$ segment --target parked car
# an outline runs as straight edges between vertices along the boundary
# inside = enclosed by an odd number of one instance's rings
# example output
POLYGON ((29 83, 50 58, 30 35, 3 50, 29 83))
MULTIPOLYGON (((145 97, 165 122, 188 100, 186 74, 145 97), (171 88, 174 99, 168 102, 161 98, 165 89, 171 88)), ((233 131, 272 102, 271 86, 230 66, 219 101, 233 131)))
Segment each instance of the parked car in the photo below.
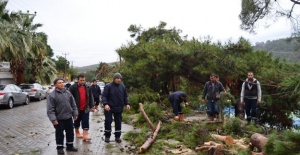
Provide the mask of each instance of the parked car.
POLYGON ((45 88, 43 88, 40 84, 36 83, 32 83, 34 84, 22 84, 19 86, 22 90, 23 92, 27 92, 30 98, 39 100, 40 101, 45 98, 46 98, 46 93, 45 88))
POLYGON ((50 93, 55 89, 55 87, 50 85, 44 85, 45 86, 42 86, 44 91, 45 91, 46 95, 46 99, 50 93))
POLYGON ((30 99, 28 93, 24 92, 17 86, 13 84, 8 84, 6 85, 0 85, 0 105, 2 105, 6 106, 11 109, 16 104, 23 104, 28 105, 30 101, 30 99))
POLYGON ((101 82, 97 82, 97 84, 100 88, 101 92, 101 94, 104 90, 105 83, 100 81, 101 82))

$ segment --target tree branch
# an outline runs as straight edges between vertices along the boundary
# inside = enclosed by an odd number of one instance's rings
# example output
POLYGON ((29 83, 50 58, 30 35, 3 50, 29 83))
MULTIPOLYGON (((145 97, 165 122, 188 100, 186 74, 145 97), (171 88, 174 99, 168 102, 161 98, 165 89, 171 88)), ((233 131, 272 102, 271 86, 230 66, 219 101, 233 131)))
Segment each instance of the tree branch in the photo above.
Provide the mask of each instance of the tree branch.
POLYGON ((289 0, 295 4, 300 5, 300 1, 296 0, 289 0))

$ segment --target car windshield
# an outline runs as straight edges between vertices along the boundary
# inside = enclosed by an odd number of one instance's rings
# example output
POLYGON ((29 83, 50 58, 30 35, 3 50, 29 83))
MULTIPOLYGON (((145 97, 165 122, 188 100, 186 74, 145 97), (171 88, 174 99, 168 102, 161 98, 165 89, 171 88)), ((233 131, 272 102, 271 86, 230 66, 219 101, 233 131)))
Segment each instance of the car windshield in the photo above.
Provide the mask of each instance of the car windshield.
POLYGON ((0 85, 0 90, 4 90, 4 89, 6 85, 0 85))
POLYGON ((101 86, 105 86, 104 82, 98 82, 98 85, 101 86))
POLYGON ((20 85, 20 88, 23 89, 30 89, 35 87, 32 85, 20 85))

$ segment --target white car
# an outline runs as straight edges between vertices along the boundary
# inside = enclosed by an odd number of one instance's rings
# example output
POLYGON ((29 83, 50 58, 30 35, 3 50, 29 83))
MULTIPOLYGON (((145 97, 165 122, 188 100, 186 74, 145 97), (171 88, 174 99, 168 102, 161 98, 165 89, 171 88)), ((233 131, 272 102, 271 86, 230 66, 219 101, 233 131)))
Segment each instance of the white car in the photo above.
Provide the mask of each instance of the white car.
POLYGON ((104 90, 105 83, 101 81, 96 83, 98 84, 97 85, 100 87, 101 93, 102 94, 104 90))

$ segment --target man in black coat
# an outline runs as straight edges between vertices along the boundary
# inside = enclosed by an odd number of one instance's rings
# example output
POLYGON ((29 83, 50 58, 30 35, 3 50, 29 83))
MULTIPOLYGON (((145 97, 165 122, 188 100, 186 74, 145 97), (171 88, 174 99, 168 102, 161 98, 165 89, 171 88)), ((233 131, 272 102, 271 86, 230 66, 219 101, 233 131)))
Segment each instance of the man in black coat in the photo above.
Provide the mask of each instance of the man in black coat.
POLYGON ((112 129, 111 130, 112 117, 114 117, 115 125, 115 140, 117 143, 121 143, 121 138, 120 140, 121 132, 122 114, 125 104, 127 110, 130 110, 130 106, 127 93, 126 88, 122 83, 122 75, 119 73, 115 73, 113 77, 113 82, 107 84, 104 88, 104 90, 101 96, 102 98, 102 102, 104 107, 105 123, 105 129, 104 133, 105 137, 105 142, 108 143, 110 142, 110 138, 112 129))
POLYGON ((97 84, 97 80, 94 79, 93 81, 93 85, 92 83, 91 88, 95 104, 95 110, 98 110, 98 108, 100 101, 101 90, 99 86, 97 84))

